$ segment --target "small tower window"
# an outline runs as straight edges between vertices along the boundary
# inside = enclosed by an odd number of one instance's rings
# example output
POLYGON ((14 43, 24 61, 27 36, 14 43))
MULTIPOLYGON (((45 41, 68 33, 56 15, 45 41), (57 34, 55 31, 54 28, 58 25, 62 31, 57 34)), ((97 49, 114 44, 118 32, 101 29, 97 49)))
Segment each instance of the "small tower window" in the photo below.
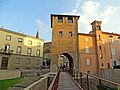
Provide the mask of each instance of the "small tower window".
POLYGON ((69 37, 72 37, 72 32, 69 32, 69 37))
POLYGON ((103 62, 102 64, 102 68, 104 66, 103 62))
POLYGON ((99 25, 99 30, 101 30, 101 27, 99 25))
POLYGON ((103 54, 100 54, 100 58, 103 59, 103 54))
POLYGON ((58 16, 58 21, 59 23, 63 22, 62 16, 58 16))
POLYGON ((59 36, 62 37, 63 35, 62 31, 59 31, 59 36))
POLYGON ((98 40, 101 40, 101 38, 99 34, 98 36, 98 40))
POLYGON ((72 17, 68 17, 68 23, 73 23, 73 21, 72 17))
POLYGON ((99 46, 99 49, 102 50, 101 46, 99 46))

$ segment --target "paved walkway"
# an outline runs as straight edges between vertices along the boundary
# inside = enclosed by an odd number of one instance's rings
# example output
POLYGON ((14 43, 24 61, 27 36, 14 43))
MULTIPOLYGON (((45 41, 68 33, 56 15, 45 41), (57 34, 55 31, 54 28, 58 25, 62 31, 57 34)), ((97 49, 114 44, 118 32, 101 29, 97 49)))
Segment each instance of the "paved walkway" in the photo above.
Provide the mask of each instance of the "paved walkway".
POLYGON ((58 90, 81 90, 77 87, 79 86, 76 86, 76 85, 70 77, 66 72, 60 72, 60 79, 59 83, 58 90))

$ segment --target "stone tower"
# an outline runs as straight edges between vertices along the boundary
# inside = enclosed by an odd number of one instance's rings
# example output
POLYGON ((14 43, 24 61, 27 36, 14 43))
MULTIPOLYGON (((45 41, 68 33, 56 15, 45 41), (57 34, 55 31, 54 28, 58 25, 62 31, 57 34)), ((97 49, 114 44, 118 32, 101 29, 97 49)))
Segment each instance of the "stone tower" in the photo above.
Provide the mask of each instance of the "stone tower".
POLYGON ((92 27, 92 32, 95 36, 96 47, 97 55, 96 53, 97 57, 97 65, 98 73, 100 73, 100 69, 104 68, 102 69, 106 68, 110 68, 110 59, 111 55, 110 57, 111 53, 110 55, 110 49, 109 45, 108 36, 107 36, 104 34, 103 33, 101 27, 101 25, 102 21, 94 21, 91 23, 92 27))
POLYGON ((68 58, 69 62, 69 68, 70 68, 74 69, 79 70, 79 62, 78 47, 78 22, 79 16, 69 15, 59 15, 51 14, 51 20, 52 36, 52 41, 51 56, 51 71, 56 71, 58 67, 58 57, 62 55, 66 56, 68 58))

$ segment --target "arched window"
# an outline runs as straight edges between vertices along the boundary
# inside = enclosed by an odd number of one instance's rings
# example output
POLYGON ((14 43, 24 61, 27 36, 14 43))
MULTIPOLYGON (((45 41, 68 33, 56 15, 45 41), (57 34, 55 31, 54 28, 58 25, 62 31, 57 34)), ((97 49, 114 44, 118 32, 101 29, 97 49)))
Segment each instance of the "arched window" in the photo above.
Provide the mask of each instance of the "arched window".
POLYGON ((62 37, 63 35, 62 31, 59 31, 59 36, 62 37))
POLYGON ((69 37, 72 37, 72 32, 69 32, 69 37))

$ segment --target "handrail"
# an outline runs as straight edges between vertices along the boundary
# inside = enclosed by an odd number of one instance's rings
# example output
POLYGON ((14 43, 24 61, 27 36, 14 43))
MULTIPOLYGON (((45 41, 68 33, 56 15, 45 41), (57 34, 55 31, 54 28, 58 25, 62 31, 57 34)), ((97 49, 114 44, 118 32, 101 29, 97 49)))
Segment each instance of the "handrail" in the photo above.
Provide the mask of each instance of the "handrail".
POLYGON ((59 69, 53 80, 48 89, 49 90, 57 90, 58 86, 60 73, 60 69, 59 69))
POLYGON ((88 74, 81 72, 79 74, 79 72, 72 69, 69 69, 68 71, 73 78, 75 81, 76 79, 76 81, 80 86, 86 90, 93 90, 94 87, 94 90, 98 90, 99 87, 99 90, 102 90, 102 88, 110 88, 119 89, 120 88, 120 84, 106 79, 96 76, 89 74, 88 74))
POLYGON ((109 80, 99 77, 93 75, 80 72, 81 73, 85 75, 87 75, 94 78, 99 79, 106 82, 110 83, 114 85, 120 86, 120 84, 115 82, 113 82, 109 80))

